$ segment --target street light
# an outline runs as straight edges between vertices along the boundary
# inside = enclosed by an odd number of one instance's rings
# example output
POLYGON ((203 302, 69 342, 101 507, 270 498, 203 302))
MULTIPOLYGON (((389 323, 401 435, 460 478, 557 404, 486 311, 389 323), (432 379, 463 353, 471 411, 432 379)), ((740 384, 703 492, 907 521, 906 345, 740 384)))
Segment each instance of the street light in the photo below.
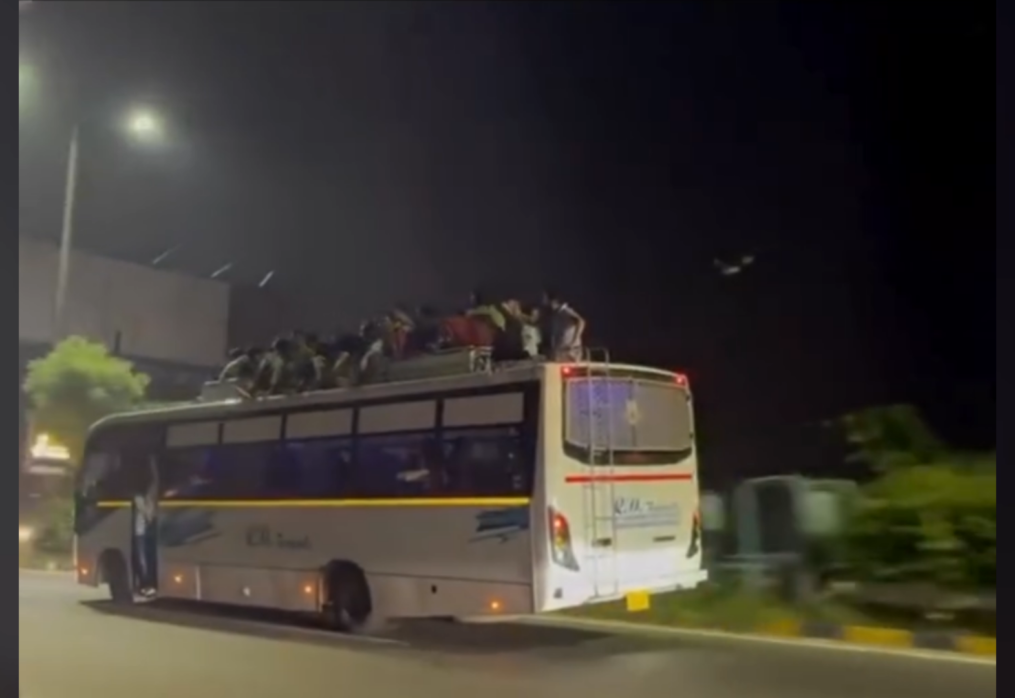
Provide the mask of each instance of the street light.
MULTIPOLYGON (((75 204, 78 174, 79 146, 79 128, 76 123, 72 129, 68 152, 60 243, 58 260, 57 281, 54 304, 54 338, 56 342, 64 337, 66 329, 64 325, 66 300, 69 277, 70 257, 73 245, 75 204)), ((126 133, 136 140, 146 142, 160 141, 164 135, 163 123, 155 111, 145 108, 136 108, 126 115, 126 133)))
POLYGON ((141 141, 150 142, 161 140, 164 134, 163 127, 163 123, 156 113, 148 109, 136 109, 129 114, 127 120, 127 131, 135 138, 141 141))

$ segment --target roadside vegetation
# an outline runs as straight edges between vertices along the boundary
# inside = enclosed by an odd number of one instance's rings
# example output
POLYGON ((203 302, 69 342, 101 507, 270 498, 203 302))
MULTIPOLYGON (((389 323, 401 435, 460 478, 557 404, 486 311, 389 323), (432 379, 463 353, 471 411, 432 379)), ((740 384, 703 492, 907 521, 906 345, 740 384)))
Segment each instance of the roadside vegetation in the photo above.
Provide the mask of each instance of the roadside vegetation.
MULTIPOLYGON (((35 434, 47 434, 52 441, 67 449, 71 470, 80 466, 88 430, 93 423, 110 414, 132 409, 144 404, 150 377, 135 370, 131 362, 111 354, 103 344, 80 337, 71 337, 56 345, 50 353, 29 363, 23 388, 30 401, 32 427, 35 434)), ((24 566, 67 568, 72 547, 73 527, 73 502, 68 494, 51 496, 39 503, 23 526, 25 533, 19 547, 19 565, 24 566)))
POLYGON ((745 573, 718 568, 709 583, 696 591, 656 596, 649 611, 628 613, 621 602, 582 609, 580 614, 629 621, 728 629, 773 629, 805 621, 944 629, 996 635, 996 456, 992 453, 968 453, 952 450, 932 433, 913 407, 902 405, 873 408, 837 419, 833 426, 841 431, 850 449, 849 458, 860 462, 876 475, 868 484, 844 492, 845 521, 841 531, 806 540, 802 563, 812 577, 821 580, 814 592, 802 596, 788 577, 799 574, 800 569, 768 569, 767 584, 745 583, 745 573))

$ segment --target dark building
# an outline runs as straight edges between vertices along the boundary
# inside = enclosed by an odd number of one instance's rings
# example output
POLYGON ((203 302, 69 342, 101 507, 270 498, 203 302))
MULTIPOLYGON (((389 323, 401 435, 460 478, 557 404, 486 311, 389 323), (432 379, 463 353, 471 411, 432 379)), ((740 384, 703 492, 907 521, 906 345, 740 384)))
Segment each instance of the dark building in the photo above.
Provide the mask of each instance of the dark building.
MULTIPOLYGON (((138 369, 151 376, 150 398, 157 401, 186 400, 198 395, 201 383, 213 375, 226 354, 229 319, 230 287, 221 282, 182 275, 75 251, 71 257, 65 317, 68 333, 103 342, 111 351, 134 362, 138 369)), ((54 317, 58 254, 56 246, 22 237, 19 242, 19 387, 23 382, 29 361, 48 353, 55 335, 54 317)), ((28 464, 28 400, 23 391, 19 391, 19 463, 28 464)), ((22 493, 49 486, 38 480, 53 474, 45 469, 28 475, 22 467, 22 493)))

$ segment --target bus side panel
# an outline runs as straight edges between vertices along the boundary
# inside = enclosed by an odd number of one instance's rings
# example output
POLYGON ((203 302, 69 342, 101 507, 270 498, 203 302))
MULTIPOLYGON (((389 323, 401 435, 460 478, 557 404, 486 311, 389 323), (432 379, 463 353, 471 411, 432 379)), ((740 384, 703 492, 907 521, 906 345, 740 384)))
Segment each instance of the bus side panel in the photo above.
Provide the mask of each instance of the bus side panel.
POLYGON ((125 505, 114 507, 92 509, 87 517, 79 517, 76 523, 75 548, 75 563, 77 567, 77 581, 82 585, 97 586, 101 581, 97 570, 99 557, 104 551, 112 549, 120 551, 125 561, 130 565, 131 557, 131 549, 132 515, 130 506, 125 505))
POLYGON ((536 603, 538 612, 557 610, 583 604, 595 596, 595 576, 590 572, 593 564, 592 555, 591 517, 586 510, 585 492, 580 488, 564 486, 564 479, 570 467, 580 465, 568 463, 559 446, 559 435, 562 429, 563 395, 559 366, 547 365, 543 385, 543 408, 541 412, 539 447, 542 466, 537 479, 542 489, 542 497, 534 502, 532 517, 540 523, 533 526, 533 535, 538 536, 536 546, 540 552, 536 603), (566 522, 566 531, 554 531, 554 519, 566 522))
POLYGON ((164 582, 161 594, 219 602, 301 609, 305 603, 288 597, 331 561, 347 560, 361 567, 367 576, 376 609, 381 615, 396 617, 454 616, 463 617, 500 613, 532 613, 530 517, 528 501, 492 503, 488 506, 419 504, 406 499, 406 506, 339 504, 335 506, 163 507, 160 513, 160 566, 164 582), (286 573, 294 571, 310 573, 302 578, 286 573), (191 583, 193 576, 200 573, 200 585, 191 583))
POLYGON ((561 593, 554 587, 551 572, 550 522, 547 515, 550 498, 550 484, 548 476, 550 470, 548 466, 551 450, 548 445, 548 428, 553 429, 552 420, 548 421, 547 416, 554 413, 555 406, 552 389, 546 379, 547 374, 544 366, 544 374, 540 380, 539 389, 538 427, 536 431, 536 441, 532 499, 530 508, 531 566, 532 573, 531 577, 534 612, 540 612, 546 605, 548 600, 561 593))

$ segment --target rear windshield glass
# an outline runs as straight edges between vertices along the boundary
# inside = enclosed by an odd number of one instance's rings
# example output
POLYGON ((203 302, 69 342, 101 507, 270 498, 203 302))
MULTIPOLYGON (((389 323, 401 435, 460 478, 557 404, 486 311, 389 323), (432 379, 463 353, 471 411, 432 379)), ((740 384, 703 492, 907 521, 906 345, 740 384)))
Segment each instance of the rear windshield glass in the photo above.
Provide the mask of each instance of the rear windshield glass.
POLYGON ((613 452, 618 455, 614 462, 636 464, 644 459, 629 457, 638 454, 688 453, 693 447, 693 423, 690 398, 686 389, 677 383, 631 379, 618 379, 602 377, 568 379, 565 385, 565 404, 564 437, 566 445, 593 452, 613 452))

